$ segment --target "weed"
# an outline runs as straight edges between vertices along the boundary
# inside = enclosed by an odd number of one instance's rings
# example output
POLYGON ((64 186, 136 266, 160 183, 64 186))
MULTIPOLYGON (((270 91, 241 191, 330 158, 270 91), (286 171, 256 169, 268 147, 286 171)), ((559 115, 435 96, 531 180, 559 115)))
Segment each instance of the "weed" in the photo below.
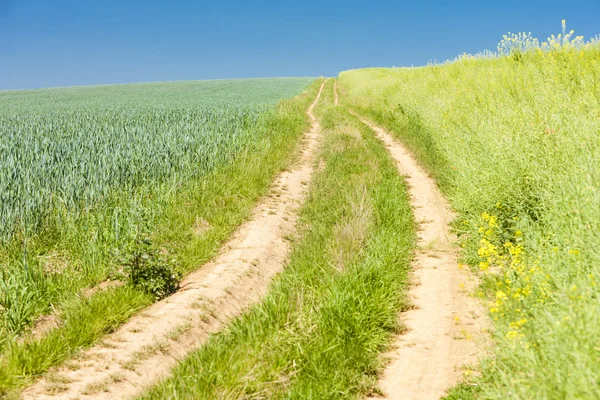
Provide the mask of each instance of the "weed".
POLYGON ((168 338, 173 341, 177 341, 181 335, 185 333, 191 329, 192 325, 189 323, 185 323, 175 328, 167 334, 168 338))
POLYGON ((118 373, 112 373, 109 377, 110 382, 113 383, 119 383, 125 380, 125 378, 122 374, 118 373))
POLYGON ((101 392, 107 392, 109 388, 109 382, 107 381, 101 381, 103 382, 99 382, 87 385, 82 394, 87 395, 93 395, 97 394, 101 392))
POLYGON ((176 260, 168 257, 157 249, 153 249, 149 240, 145 239, 137 242, 135 247, 125 263, 124 268, 128 275, 129 281, 133 286, 149 294, 153 295, 155 299, 161 299, 170 295, 178 289, 181 276, 178 265, 176 260))

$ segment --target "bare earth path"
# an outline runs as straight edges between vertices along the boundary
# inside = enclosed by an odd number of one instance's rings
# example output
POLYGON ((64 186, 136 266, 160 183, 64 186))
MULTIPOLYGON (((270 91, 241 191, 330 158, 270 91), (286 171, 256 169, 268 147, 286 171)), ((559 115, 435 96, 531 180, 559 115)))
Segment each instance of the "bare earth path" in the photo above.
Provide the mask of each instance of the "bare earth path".
POLYGON ((265 294, 273 276, 282 270, 287 260, 290 246, 285 237, 294 231, 298 208, 306 196, 308 183, 313 173, 313 157, 318 146, 320 125, 312 113, 323 91, 323 83, 316 98, 307 111, 311 121, 311 130, 305 135, 301 159, 294 168, 281 174, 276 180, 269 196, 256 207, 250 220, 241 226, 216 259, 190 275, 183 282, 182 289, 170 297, 153 305, 109 336, 100 344, 84 353, 81 357, 37 382, 22 393, 24 399, 130 398, 140 394, 145 388, 166 376, 177 361, 206 341, 210 333, 219 331, 227 321, 241 313, 265 294))
POLYGON ((409 295, 414 308, 402 314, 402 320, 409 330, 397 338, 393 349, 388 355, 391 361, 379 384, 388 399, 419 400, 438 399, 459 380, 464 371, 460 368, 475 363, 484 346, 486 325, 482 305, 475 299, 468 296, 468 290, 473 287, 475 281, 457 266, 457 254, 448 224, 453 218, 450 207, 433 180, 423 170, 407 150, 382 129, 361 117, 362 122, 370 127, 387 148, 408 183, 415 218, 419 225, 416 257, 413 261, 413 280, 409 295))

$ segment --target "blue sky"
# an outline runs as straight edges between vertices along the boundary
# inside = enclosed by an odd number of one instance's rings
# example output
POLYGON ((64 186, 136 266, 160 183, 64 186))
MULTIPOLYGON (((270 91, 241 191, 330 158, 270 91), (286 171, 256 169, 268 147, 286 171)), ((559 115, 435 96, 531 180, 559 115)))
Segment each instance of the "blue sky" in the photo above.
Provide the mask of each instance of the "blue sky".
POLYGON ((12 89, 151 81, 285 76, 333 76, 346 69, 375 66, 399 66, 422 65, 433 59, 444 60, 463 52, 475 52, 488 48, 493 49, 504 32, 530 31, 541 39, 560 31, 560 21, 565 17, 569 28, 586 37, 600 33, 600 0, 564 1, 545 0, 463 1, 296 1, 218 1, 92 0, 0 0, 0 89, 12 89))

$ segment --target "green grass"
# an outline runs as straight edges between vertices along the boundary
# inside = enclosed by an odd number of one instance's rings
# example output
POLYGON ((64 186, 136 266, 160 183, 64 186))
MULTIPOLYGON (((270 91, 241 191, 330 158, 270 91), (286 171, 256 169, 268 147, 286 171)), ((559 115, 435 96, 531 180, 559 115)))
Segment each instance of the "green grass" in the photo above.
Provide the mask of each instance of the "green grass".
POLYGON ((490 316, 494 323, 495 354, 482 363, 482 377, 454 389, 451 398, 522 399, 600 398, 600 306, 597 282, 600 278, 600 118, 600 47, 596 41, 581 49, 565 46, 552 50, 518 53, 498 58, 464 57, 448 64, 411 69, 372 69, 349 71, 340 74, 338 85, 343 102, 384 126, 410 147, 424 166, 428 168, 461 216, 456 226, 464 249, 464 261, 480 272, 483 279, 479 294, 489 306, 490 316))
POLYGON ((153 299, 136 289, 124 287, 97 292, 88 299, 83 293, 84 289, 119 271, 119 259, 114 255, 126 250, 141 224, 151 227, 144 233, 150 237, 154 246, 168 252, 169 256, 177 259, 180 271, 185 273, 198 268, 213 256, 235 228, 247 217, 256 201, 267 192, 275 175, 289 165, 296 153, 298 141, 308 126, 305 110, 316 95, 319 84, 316 80, 300 95, 290 100, 281 101, 273 110, 265 110, 259 124, 251 128, 252 137, 230 161, 216 168, 173 185, 142 186, 128 195, 118 191, 115 195, 63 222, 60 227, 60 235, 39 235, 28 243, 26 257, 31 261, 27 269, 14 264, 9 252, 2 253, 2 286, 0 292, 2 301, 0 335, 0 395, 29 382, 32 378, 75 354, 79 349, 95 342, 103 333, 113 330, 134 312, 151 303, 153 299), (36 317, 48 311, 52 307, 61 323, 59 328, 43 338, 30 337, 26 331, 36 317), (132 234, 115 241, 115 227, 129 226, 132 234), (58 265, 59 271, 50 271, 42 267, 48 259, 58 265), (119 212, 118 223, 112 223, 115 211, 119 212), (10 322, 21 329, 8 329, 10 322), (92 307, 93 311, 85 312, 85 307, 92 307), (114 238, 104 242, 101 237, 114 238), (92 304, 104 304, 95 309, 92 304))
POLYGON ((317 111, 321 115, 325 138, 307 201, 301 210, 299 233, 294 240, 290 263, 274 283, 265 299, 187 358, 174 370, 173 375, 143 395, 145 399, 180 398, 358 398, 375 390, 378 374, 383 366, 379 354, 386 349, 392 334, 399 330, 398 311, 407 305, 405 295, 408 267, 414 243, 415 230, 406 187, 385 149, 372 132, 340 107, 332 107, 332 81, 323 92, 322 102, 317 111))
POLYGON ((113 331, 136 312, 151 302, 151 297, 128 286, 124 286, 113 291, 104 291, 93 297, 80 301, 73 301, 69 304, 64 305, 63 323, 60 328, 52 330, 46 335, 37 340, 32 340, 21 343, 13 343, 3 356, 0 372, 0 395, 6 394, 10 389, 14 389, 23 384, 28 377, 35 376, 46 371, 51 367, 76 354, 76 350, 90 346, 97 341, 102 335, 113 331))

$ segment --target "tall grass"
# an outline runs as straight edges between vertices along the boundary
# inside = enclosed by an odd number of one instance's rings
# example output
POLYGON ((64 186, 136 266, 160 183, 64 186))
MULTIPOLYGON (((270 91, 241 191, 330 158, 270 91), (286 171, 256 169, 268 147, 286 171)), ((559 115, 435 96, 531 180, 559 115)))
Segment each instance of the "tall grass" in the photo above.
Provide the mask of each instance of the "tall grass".
MULTIPOLYGON (((600 398, 600 298, 597 285, 600 275, 600 47, 596 40, 585 43, 565 30, 560 36, 551 37, 545 44, 522 49, 518 46, 488 57, 464 56, 451 63, 414 69, 373 69, 350 71, 340 74, 338 86, 346 103, 380 122, 407 144, 434 176, 460 215, 457 226, 464 252, 464 261, 481 272, 484 280, 479 294, 489 306, 490 316, 494 323, 495 355, 482 363, 483 375, 474 386, 464 385, 453 394, 457 397, 503 398, 600 398)), ((530 40, 528 36, 513 36, 513 41, 530 40)))

